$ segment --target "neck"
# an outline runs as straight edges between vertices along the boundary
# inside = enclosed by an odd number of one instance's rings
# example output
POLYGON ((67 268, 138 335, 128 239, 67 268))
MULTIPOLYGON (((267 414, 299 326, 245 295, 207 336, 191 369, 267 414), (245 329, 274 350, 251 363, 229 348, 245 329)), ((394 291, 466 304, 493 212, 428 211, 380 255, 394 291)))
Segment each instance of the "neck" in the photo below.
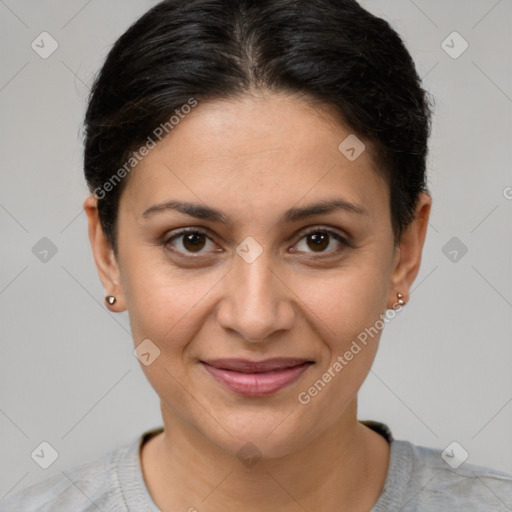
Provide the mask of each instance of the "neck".
POLYGON ((357 421, 357 403, 355 399, 336 423, 319 437, 291 454, 277 458, 263 458, 251 465, 244 465, 237 457, 227 453, 211 443, 196 431, 192 431, 175 417, 163 411, 165 431, 151 440, 143 447, 141 459, 145 481, 156 505, 163 511, 179 510, 192 511, 244 511, 294 512, 302 510, 328 512, 335 511, 368 512, 376 502, 383 487, 389 461, 389 446, 386 440, 357 421))

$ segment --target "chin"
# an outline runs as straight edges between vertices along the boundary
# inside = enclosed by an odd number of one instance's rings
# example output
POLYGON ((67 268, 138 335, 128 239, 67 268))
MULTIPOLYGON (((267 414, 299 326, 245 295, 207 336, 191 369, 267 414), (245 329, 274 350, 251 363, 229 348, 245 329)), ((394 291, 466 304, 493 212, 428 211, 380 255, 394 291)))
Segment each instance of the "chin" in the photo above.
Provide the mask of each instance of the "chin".
MULTIPOLYGON (((213 430, 204 430, 205 424, 201 423, 201 432, 207 439, 225 452, 242 460, 245 457, 256 457, 264 460, 280 458, 301 450, 315 435, 315 422, 302 420, 288 407, 271 408, 267 407, 256 410, 227 412, 221 416, 226 419, 221 427, 217 424, 213 430)), ((301 406, 297 403, 298 412, 301 406)))

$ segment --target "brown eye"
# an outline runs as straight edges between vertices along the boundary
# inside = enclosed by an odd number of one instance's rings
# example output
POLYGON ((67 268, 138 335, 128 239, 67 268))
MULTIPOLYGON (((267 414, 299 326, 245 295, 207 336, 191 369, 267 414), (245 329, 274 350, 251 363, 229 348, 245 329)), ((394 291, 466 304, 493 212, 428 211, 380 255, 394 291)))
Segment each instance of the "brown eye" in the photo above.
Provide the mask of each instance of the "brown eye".
POLYGON ((199 251, 205 246, 205 238, 203 234, 197 233, 189 233, 182 235, 183 239, 182 243, 186 250, 194 252, 199 251))
POLYGON ((298 248, 292 252, 320 253, 335 254, 345 247, 351 247, 351 244, 343 237, 334 231, 317 228, 305 234, 296 247, 298 248), (333 244, 334 239, 337 243, 333 244), (331 250, 327 250, 330 246, 331 250))
POLYGON ((186 257, 191 254, 203 254, 212 251, 202 250, 210 244, 210 249, 215 249, 215 244, 207 234, 197 229, 186 229, 174 234, 166 239, 164 243, 165 246, 171 246, 171 250, 180 254, 186 257))
POLYGON ((323 251, 328 247, 329 243, 329 239, 330 235, 320 232, 318 233, 314 233, 307 236, 309 240, 308 247, 312 248, 315 251, 320 250, 318 251, 323 251))

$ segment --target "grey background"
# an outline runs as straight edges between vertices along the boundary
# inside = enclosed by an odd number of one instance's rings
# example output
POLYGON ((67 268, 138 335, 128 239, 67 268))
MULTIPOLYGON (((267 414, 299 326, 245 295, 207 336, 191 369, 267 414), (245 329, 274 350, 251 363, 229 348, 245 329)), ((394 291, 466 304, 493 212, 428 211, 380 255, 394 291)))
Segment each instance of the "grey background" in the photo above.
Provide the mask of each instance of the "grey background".
MULTIPOLYGON (((104 291, 94 268, 82 204, 87 192, 81 168, 82 150, 80 131, 88 89, 110 46, 133 21, 155 3, 145 0, 53 0, 49 1, 0 0, 0 45, 3 53, 0 74, 1 135, 0 210, 1 253, 0 284, 1 357, 0 362, 0 498, 82 461, 93 459, 161 422, 158 400, 135 359, 127 314, 110 314, 103 305, 104 291), (60 457, 46 470, 40 468, 29 455, 44 440, 56 449, 60 457), (48 59, 42 59, 30 46, 43 30, 49 32, 60 46, 48 59), (58 250, 43 263, 32 250, 43 236, 51 240, 58 250)), ((364 0, 362 5, 390 21, 406 41, 426 86, 437 99, 429 165, 429 182, 434 201, 421 271, 413 287, 410 303, 383 332, 380 351, 360 394, 360 418, 386 421, 396 437, 442 449, 455 440, 469 452, 469 461, 512 472, 512 199, 512 138, 512 0, 466 0, 364 0), (469 48, 455 60, 440 45, 455 30, 469 43, 469 48)), ((453 50, 461 49, 460 41, 447 39, 453 50)))

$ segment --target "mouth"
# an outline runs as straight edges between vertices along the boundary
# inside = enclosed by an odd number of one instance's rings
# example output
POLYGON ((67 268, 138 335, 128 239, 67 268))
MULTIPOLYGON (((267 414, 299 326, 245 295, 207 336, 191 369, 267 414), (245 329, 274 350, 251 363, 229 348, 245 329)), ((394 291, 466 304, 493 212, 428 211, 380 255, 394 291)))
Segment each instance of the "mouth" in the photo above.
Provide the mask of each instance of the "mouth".
POLYGON ((292 358, 275 358, 262 361, 253 361, 241 359, 220 359, 200 361, 205 370, 217 381, 232 391, 240 395, 254 397, 271 395, 296 381, 314 362, 306 359, 292 358))

